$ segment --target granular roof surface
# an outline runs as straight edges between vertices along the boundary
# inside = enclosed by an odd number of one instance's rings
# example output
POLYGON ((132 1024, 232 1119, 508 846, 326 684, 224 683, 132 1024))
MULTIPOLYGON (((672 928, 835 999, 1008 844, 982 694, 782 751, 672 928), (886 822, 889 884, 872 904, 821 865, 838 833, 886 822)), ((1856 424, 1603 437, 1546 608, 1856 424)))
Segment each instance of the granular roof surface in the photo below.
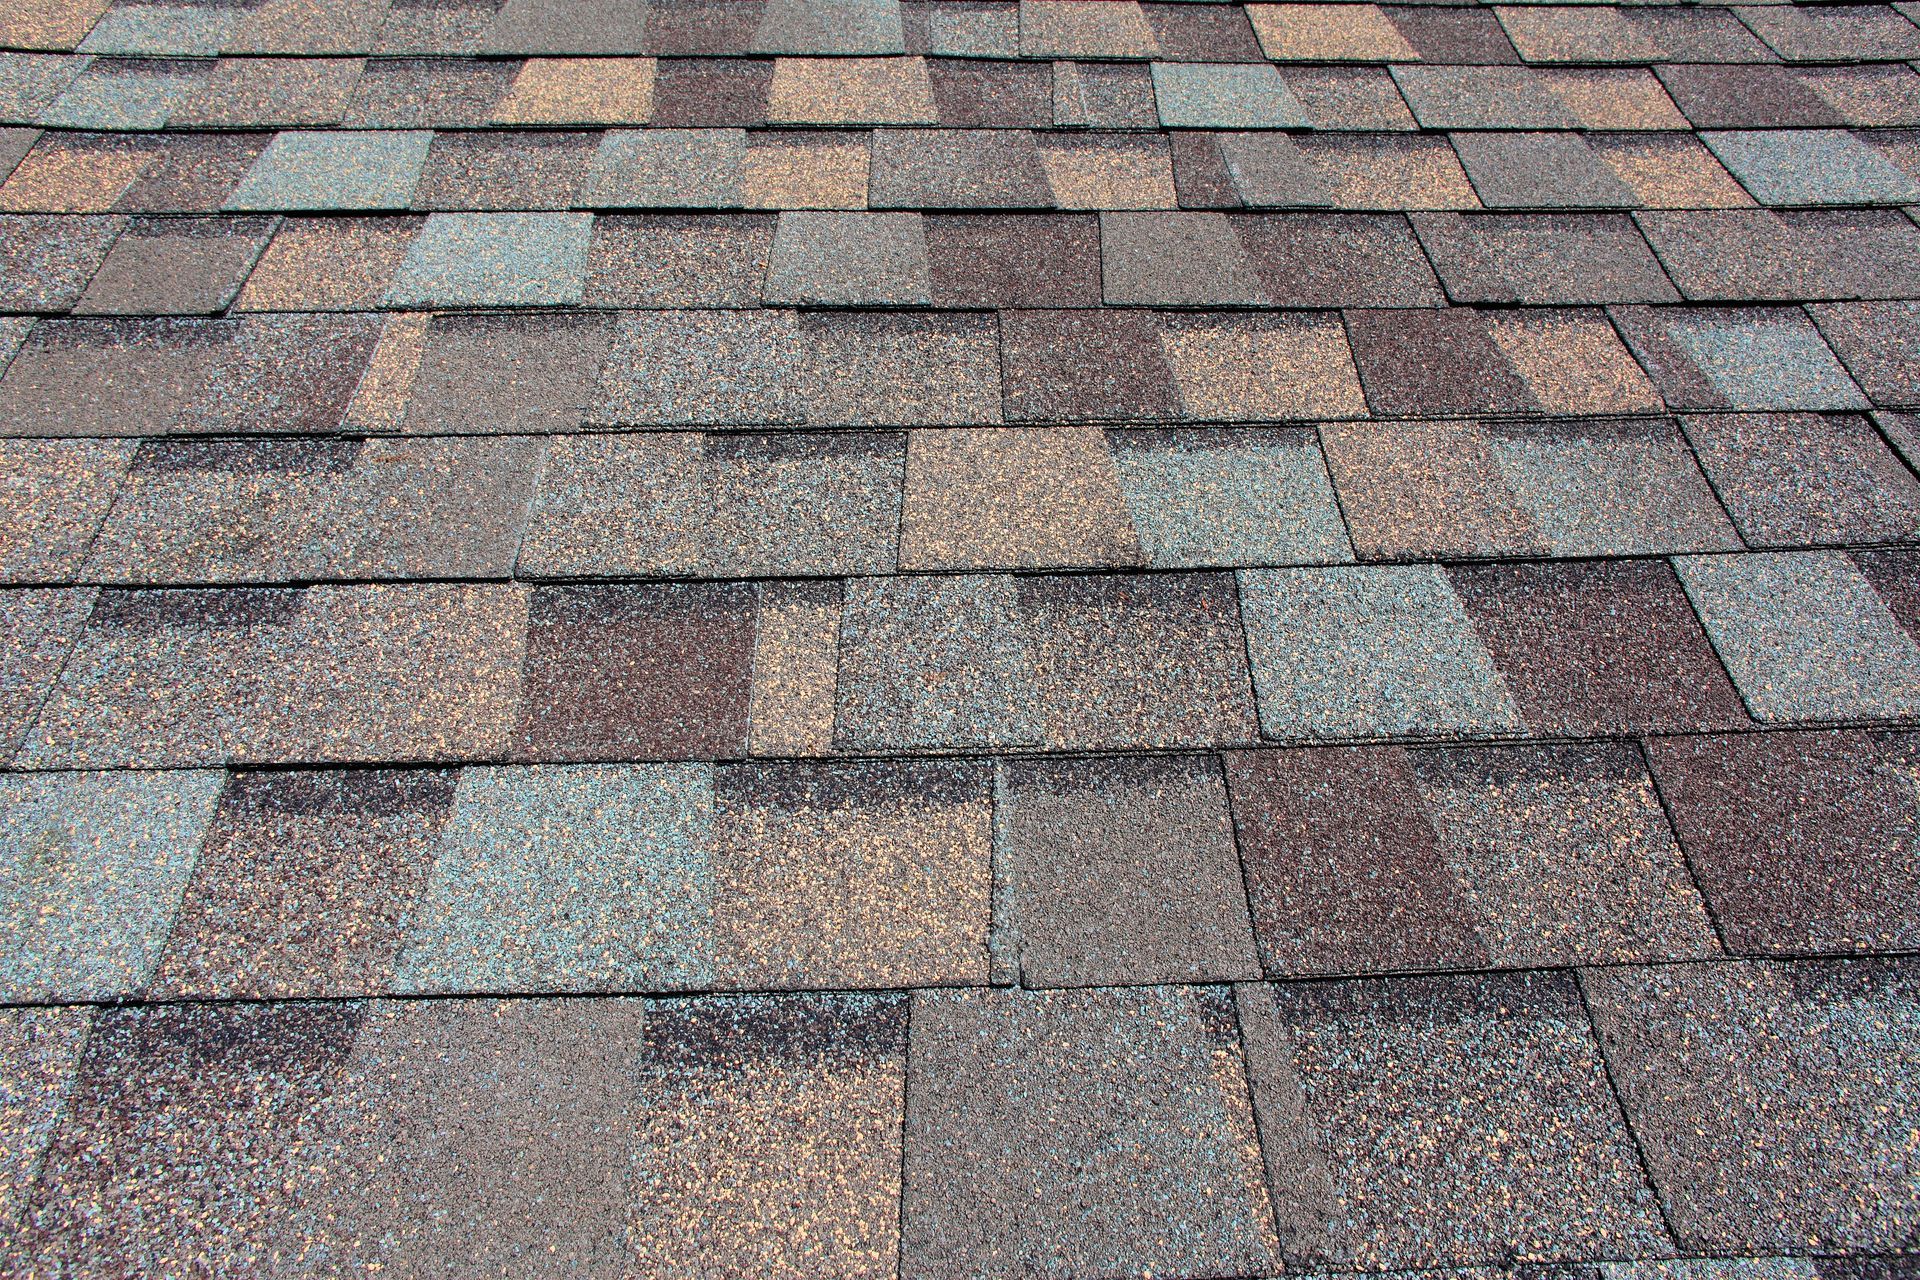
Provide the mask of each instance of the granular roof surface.
POLYGON ((296 1277, 1211 1280, 1425 1272, 1440 1280, 1916 1280, 1920 1237, 1920 4, 1244 3, 1177 0, 0 0, 0 1275, 25 1278, 296 1277))

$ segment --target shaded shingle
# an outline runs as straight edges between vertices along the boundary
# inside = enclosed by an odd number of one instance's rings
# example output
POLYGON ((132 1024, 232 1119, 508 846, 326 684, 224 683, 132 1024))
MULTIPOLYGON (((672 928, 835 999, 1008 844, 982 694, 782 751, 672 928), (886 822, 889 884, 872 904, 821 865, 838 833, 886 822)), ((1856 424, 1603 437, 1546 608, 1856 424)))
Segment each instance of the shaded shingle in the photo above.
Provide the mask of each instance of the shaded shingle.
POLYGON ((1810 307, 1809 311, 1824 338, 1860 386, 1878 404, 1912 404, 1920 401, 1920 367, 1911 356, 1920 338, 1920 302, 1867 302, 1810 307))
POLYGON ((1665 1227, 1607 1082, 1606 1068, 1571 975, 1548 973, 1393 979, 1248 988, 1241 1003, 1250 1070, 1266 1133, 1282 1127, 1267 1159, 1276 1184, 1299 1189, 1287 1210, 1294 1226, 1286 1245, 1291 1268, 1423 1266, 1495 1261, 1511 1251, 1551 1258, 1593 1247, 1634 1256, 1666 1249, 1665 1227), (1557 1158, 1542 1163, 1525 1154, 1551 1142, 1557 1158))
POLYGON ((1416 734, 1485 734, 1515 730, 1522 722, 1505 682, 1444 572, 1437 566, 1248 570, 1238 575, 1261 730, 1269 738, 1343 739, 1416 734))
POLYGON ((104 592, 23 750, 39 765, 115 766, 214 762, 225 759, 279 763, 447 759, 498 751, 520 698, 520 652, 526 617, 525 593, 515 586, 407 585, 104 592))
POLYGON ((661 58, 657 65, 652 123, 658 126, 688 127, 749 126, 765 124, 774 65, 771 59, 702 58, 661 58))
POLYGON ((1264 961, 1274 977, 1414 968, 1499 967, 1706 957, 1718 953, 1714 934, 1637 749, 1621 745, 1525 746, 1463 748, 1307 748, 1231 755, 1228 770, 1264 961))
POLYGON ((1137 759, 1009 762, 1002 766, 997 820, 1001 915, 995 923, 1015 948, 1022 986, 1037 987, 1225 981, 1259 976, 1225 792, 1217 767, 1205 758, 1137 759))
POLYGON ((1848 123, 1839 112, 1796 74, 1783 67, 1766 65, 1734 66, 1685 64, 1658 67, 1660 80, 1694 126, 1701 129, 1818 127, 1829 128, 1848 123))
POLYGON ((1303 4, 1257 4, 1247 6, 1247 12, 1266 57, 1278 62, 1299 61, 1329 62, 1346 61, 1417 61, 1420 56, 1377 4, 1358 4, 1340 8, 1303 4))
POLYGON ((73 309, 79 314, 202 314, 222 312, 229 306, 276 228, 275 219, 260 217, 136 218, 129 222, 73 309))
POLYGON ((1850 414, 1693 415, 1682 420, 1688 436, 1747 543, 1756 547, 1910 540, 1920 537, 1920 484, 1864 417, 1850 414))
POLYGON ((1152 135, 1055 133, 1041 135, 1040 156, 1054 205, 1064 209, 1170 209, 1176 205, 1168 146, 1164 138, 1152 135))
POLYGON ((908 52, 961 57, 1010 58, 1018 54, 1018 4, 1010 0, 903 0, 901 11, 908 52))
POLYGON ((742 205, 746 145, 744 133, 736 129, 607 130, 580 190, 579 203, 597 207, 628 208, 660 207, 727 208, 742 205))
POLYGON ((1437 305, 1442 299, 1431 268, 1404 221, 1398 217, 1371 215, 1276 214, 1235 216, 1230 222, 1271 298, 1279 305, 1308 307, 1437 305))
POLYGON ((1809 205, 1895 203, 1920 200, 1920 180, 1900 169, 1882 153, 1852 133, 1841 130, 1766 130, 1702 133, 1702 140, 1760 204, 1772 205, 1809 205))
POLYGON ((654 58, 530 58, 523 64, 505 93, 493 104, 492 123, 527 125, 557 125, 586 123, 645 124, 652 116, 656 69, 654 58))
POLYGON ((97 58, 39 115, 36 123, 56 128, 99 130, 148 130, 164 127, 174 109, 196 91, 213 64, 200 59, 132 58, 97 58))
POLYGON ((1902 1060, 1916 1017, 1916 974, 1907 960, 1693 965, 1597 972, 1582 975, 1609 1064, 1684 1249, 1741 1252, 1781 1248, 1875 1248, 1904 1237, 1920 1211, 1912 1186, 1877 1163, 1887 1135, 1912 1126, 1914 1105, 1902 1086, 1902 1060))
POLYGON ((240 773, 230 779, 211 818, 190 883, 149 989, 156 995, 215 997, 356 996, 388 991, 409 916, 427 880, 452 801, 454 775, 438 770, 240 773))
POLYGON ((1217 6, 1176 3, 1150 3, 1141 6, 1156 40, 1158 56, 1171 61, 1259 62, 1263 55, 1246 10, 1238 6, 1217 6))
POLYGON ((665 1272, 696 1266, 775 1275, 878 1276, 895 1267, 899 1252, 902 1104, 907 1066, 907 999, 900 995, 839 994, 772 998, 724 997, 648 1005, 637 1093, 644 1103, 632 1159, 644 1175, 630 1183, 628 1214, 655 1227, 610 1230, 605 1239, 632 1241, 606 1268, 665 1272))
POLYGON ((988 764, 920 761, 825 765, 736 765, 717 773, 712 862, 715 963, 720 982, 759 989, 895 987, 977 983, 985 980, 992 871, 993 779, 988 764))
POLYGON ((1313 128, 1327 130, 1413 130, 1416 121, 1386 68, 1283 66, 1282 79, 1300 104, 1313 128))
POLYGON ((1434 213, 1413 215, 1413 224, 1453 302, 1562 305, 1678 301, 1680 297, 1629 217, 1609 214, 1549 214, 1487 215, 1434 213))
POLYGON ((282 221, 233 305, 243 311, 362 311, 378 307, 424 220, 417 217, 299 217, 282 221))
POLYGON ((1063 61, 1053 64, 1051 90, 1052 95, 1050 123, 1063 128, 1127 129, 1156 127, 1159 121, 1150 68, 1137 63, 1107 63, 1063 61))
POLYGON ((1113 304, 1150 305, 1251 305, 1269 301, 1234 228, 1224 215, 1204 213, 1118 213, 1102 215, 1100 240, 1106 301, 1113 304))
POLYGON ((738 753, 745 745, 755 603, 750 589, 739 584, 703 585, 650 584, 625 586, 548 586, 533 590, 527 613, 525 695, 510 750, 516 758, 542 760, 672 759, 738 753))
POLYGON ((9 46, 31 49, 72 49, 79 43, 109 6, 110 0, 35 0, 35 2, 9 8, 0 23, 0 40, 9 46))
POLYGON ((1842 6, 1802 7, 1790 5, 1777 7, 1746 6, 1737 11, 1743 22, 1788 61, 1882 60, 1920 58, 1920 30, 1889 5, 1854 4, 1842 6))
POLYGON ((1601 314, 1576 310, 1480 312, 1458 309, 1441 311, 1360 311, 1347 313, 1347 326, 1370 406, 1382 416, 1550 413, 1611 414, 1642 412, 1660 406, 1652 386, 1601 314))
POLYGON ((140 583, 281 581, 334 577, 356 578, 505 576, 511 570, 543 442, 522 437, 508 439, 151 441, 142 445, 88 558, 88 572, 103 580, 140 583))
POLYGON ((1732 951, 1752 955, 1906 949, 1919 929, 1920 880, 1906 855, 1917 818, 1912 779, 1916 768, 1913 735, 1839 731, 1771 733, 1662 739, 1649 743, 1650 758, 1683 846, 1732 951))
POLYGON ((1636 217, 1669 273, 1690 301, 1750 301, 1907 297, 1920 292, 1920 228, 1895 211, 1776 211, 1758 209, 1690 212, 1641 212, 1636 217))
POLYGON ((45 698, 57 682, 70 651, 85 626, 98 594, 90 589, 19 589, 0 594, 0 748, 11 758, 37 716, 45 698))
MULTIPOLYGON (((1045 128, 1054 122, 1054 92, 1052 70, 1044 65, 962 59, 935 59, 927 63, 938 122, 949 127, 1045 128)), ((1145 120, 1115 121, 1114 125, 1154 125, 1149 101, 1145 120)), ((1144 69, 1129 67, 1144 79, 1144 69)))
POLYGON ((1498 207, 1631 207, 1636 203, 1629 189, 1579 134, 1567 132, 1453 133, 1452 143, 1485 206, 1498 207))
POLYGON ((1034 744, 1040 740, 1032 685, 1026 671, 1015 581, 1000 575, 910 576, 853 579, 847 585, 842 623, 834 737, 837 748, 856 751, 1034 744))
POLYGON ((1250 1274, 1273 1270, 1279 1261, 1240 1057, 1234 1052, 1236 1021, 1227 992, 1217 988, 1147 987, 1121 991, 1031 993, 1020 991, 923 992, 914 994, 902 1225, 902 1275, 919 1280, 1002 1273, 1039 1250, 1080 1270, 1118 1265, 1141 1273, 1250 1274), (1127 1155, 1110 1140, 1117 1124, 1129 1132, 1127 1155))
POLYGON ((310 55, 365 53, 371 51, 379 27, 389 8, 387 0, 335 0, 329 3, 317 3, 313 0, 267 0, 257 5, 245 7, 237 24, 221 44, 225 53, 280 53, 310 55))
POLYGON ((1738 702, 1672 570, 1662 561, 1561 562, 1451 567, 1450 581, 1526 722, 1535 733, 1588 735, 1727 727, 1746 723, 1738 702))
POLYGON ((459 306, 554 306, 578 303, 583 296, 592 217, 586 214, 496 213, 435 213, 428 218, 385 296, 387 305, 406 307, 459 306))
POLYGON ((511 62, 441 59, 376 59, 369 62, 355 86, 343 123, 350 129, 416 129, 449 128, 484 125, 490 118, 496 102, 507 92, 519 68, 511 62))
POLYGON ((806 406, 798 380, 803 357, 795 312, 771 310, 739 313, 688 311, 640 312, 623 315, 616 324, 596 395, 591 395, 593 421, 613 424, 796 424, 806 421, 806 406))
POLYGON ((1669 406, 1682 409, 1809 410, 1866 408, 1866 401, 1804 314, 1796 309, 1659 309, 1628 307, 1614 312, 1621 331, 1669 406))
POLYGON ((1605 6, 1515 4, 1496 9, 1497 17, 1522 57, 1529 62, 1774 62, 1774 55, 1744 27, 1730 9, 1716 7, 1643 9, 1605 6))
POLYGON ((1685 557, 1675 563, 1719 655, 1756 718, 1769 722, 1911 716, 1920 701, 1920 648, 1852 558, 1838 551, 1685 557))
POLYGON ((37 1270, 182 1271, 197 1266, 243 1268, 273 1243, 294 1206, 302 1168, 294 1133, 311 1131, 346 1064, 363 1012, 357 1005, 276 1004, 166 1006, 118 1010, 95 1015, 59 1124, 44 1154, 42 1191, 30 1205, 32 1267, 37 1270))
POLYGON ((239 17, 238 7, 216 4, 178 4, 118 3, 108 10, 76 47, 84 53, 162 56, 202 56, 215 54, 239 17))
POLYGON ((887 572, 893 568, 904 440, 892 433, 740 433, 702 437, 688 433, 591 434, 552 442, 520 556, 521 572, 538 576, 644 575, 738 577, 759 575, 887 572))

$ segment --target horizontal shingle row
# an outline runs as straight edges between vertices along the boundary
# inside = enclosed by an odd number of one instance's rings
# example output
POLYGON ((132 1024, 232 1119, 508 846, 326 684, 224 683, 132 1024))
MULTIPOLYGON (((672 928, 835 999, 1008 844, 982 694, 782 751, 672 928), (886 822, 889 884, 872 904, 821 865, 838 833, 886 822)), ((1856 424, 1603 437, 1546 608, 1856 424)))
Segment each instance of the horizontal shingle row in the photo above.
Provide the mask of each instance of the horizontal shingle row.
POLYGON ((703 990, 885 989, 1017 981, 1027 989, 1702 960, 1735 955, 1837 955, 1911 949, 1920 937, 1919 877, 1906 854, 1919 822, 1920 738, 1902 732, 1815 731, 1651 739, 1518 745, 1316 747, 1183 756, 811 763, 479 766, 436 770, 65 772, 0 776, 10 868, 0 908, 14 924, 0 999, 8 1002, 703 990))
POLYGON ((21 768, 180 766, 226 762, 598 761, 1004 749, 1075 750, 1233 746, 1257 741, 1527 736, 1734 728, 1752 723, 1903 721, 1920 710, 1914 553, 1888 550, 1703 555, 1653 561, 1282 568, 1223 573, 1034 577, 984 574, 761 583, 587 585, 425 584, 139 590, 68 588, 6 590, 6 740, 21 768))
POLYGON ((640 208, 1017 209, 1328 208, 1362 210, 1457 210, 1474 209, 1807 207, 1913 203, 1920 198, 1920 134, 1910 130, 1780 129, 1595 133, 1538 130, 1439 133, 1220 131, 1212 124, 1189 132, 1037 131, 1020 128, 781 130, 726 128, 470 131, 411 128, 141 134, 0 130, 9 175, 0 187, 0 209, 9 212, 391 211, 411 208, 604 209, 640 208))
POLYGON ((1484 65, 1273 66, 1218 62, 1008 62, 932 58, 757 59, 535 58, 522 63, 463 59, 229 58, 216 61, 0 53, 0 123, 68 129, 131 130, 326 126, 383 129, 579 126, 933 125, 1005 128, 1224 128, 1645 130, 1775 127, 1912 127, 1920 123, 1920 76, 1900 61, 1800 68, 1687 63, 1593 68, 1484 65))
MULTIPOLYGON (((1621 556, 1907 542, 1920 539, 1920 484, 1866 418, 1848 414, 1746 415, 1543 423, 1388 422, 1300 428, 970 428, 844 433, 675 432, 570 436, 0 441, 0 582, 157 585, 379 579, 821 576, 976 569, 1253 567, 1385 560, 1621 556)), ((1913 449, 1898 419, 1883 418, 1901 450, 1913 449)))
MULTIPOLYGON (((769 309, 551 313, 537 315, 312 313, 0 321, 13 355, 0 379, 0 435, 97 436, 345 432, 423 434, 569 431, 606 426, 889 426, 1101 422, 1272 422, 1411 417, 1626 416, 1678 411, 1837 411, 1912 405, 1914 304, 1855 303, 1819 307, 1677 308, 1565 309, 1185 312, 1132 309, 898 313, 769 309), (508 368, 512 378, 477 377, 508 368)), ((467 260, 449 265, 456 284, 467 260)))
POLYGON ((1600 305, 1637 303, 1898 300, 1920 298, 1920 229, 1896 210, 1481 214, 1188 213, 1008 214, 821 212, 615 215, 473 212, 373 217, 276 217, 257 215, 0 214, 0 309, 43 314, 147 315, 454 307, 750 307, 772 305, 953 308, 1117 305, 1262 308, 1438 306, 1444 304, 1600 305))
POLYGON ((246 5, 156 3, 151 0, 31 0, 0 23, 0 46, 120 55, 300 54, 642 54, 685 55, 784 54, 861 55, 916 53, 984 57, 1483 63, 1538 62, 1811 62, 1920 56, 1920 31, 1898 5, 1632 5, 1216 4, 1139 3, 1120 0, 1093 6, 1058 0, 959 4, 928 0, 669 0, 616 6, 600 0, 449 0, 431 5, 353 0, 320 10, 293 0, 246 5))
MULTIPOLYGON (((424 1272, 446 1254, 524 1274, 611 1276, 697 1264, 778 1275, 945 1277, 1010 1274, 1034 1251, 1092 1268, 1118 1256, 1168 1274, 1232 1275, 1548 1261, 1899 1248, 1917 1215, 1913 1184, 1869 1154, 1915 1118, 1899 1079, 1920 1003, 1911 963, 1824 962, 1685 965, 1583 972, 1058 992, 990 990, 739 998, 296 1003, 16 1010, 0 1014, 0 1054, 15 1077, 23 1181, 9 1187, 8 1265, 31 1272, 106 1260, 127 1271, 339 1265, 424 1272)), ((1876 1274, 1828 1260, 1778 1260, 1761 1274, 1833 1280, 1876 1274)), ((1671 1265, 1612 1261, 1594 1269, 1610 1280, 1671 1274, 1671 1265)), ((1738 1263, 1681 1263, 1688 1274, 1745 1275, 1738 1263)))

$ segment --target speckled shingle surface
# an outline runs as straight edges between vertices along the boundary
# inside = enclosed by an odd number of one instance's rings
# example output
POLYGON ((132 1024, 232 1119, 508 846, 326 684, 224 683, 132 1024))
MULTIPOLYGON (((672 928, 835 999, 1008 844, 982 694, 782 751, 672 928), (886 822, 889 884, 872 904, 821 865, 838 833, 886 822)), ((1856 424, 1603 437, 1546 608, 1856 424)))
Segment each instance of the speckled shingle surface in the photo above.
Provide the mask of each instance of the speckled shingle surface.
POLYGON ((0 1275, 756 1277, 822 1280, 1156 1276, 1171 1280, 1911 1280, 1918 1254, 1920 744, 1920 7, 1849 0, 1299 3, 1262 0, 16 0, 0 5, 0 1275))

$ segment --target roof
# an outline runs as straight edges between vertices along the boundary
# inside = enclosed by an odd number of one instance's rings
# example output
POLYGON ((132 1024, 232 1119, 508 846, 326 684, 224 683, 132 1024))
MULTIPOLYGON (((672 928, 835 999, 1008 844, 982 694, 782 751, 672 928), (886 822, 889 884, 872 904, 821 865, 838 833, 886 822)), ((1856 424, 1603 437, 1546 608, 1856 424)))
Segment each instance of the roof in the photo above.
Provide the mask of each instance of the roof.
POLYGON ((1920 9, 1912 4, 1214 3, 1196 0, 12 0, 0 34, 0 1273, 30 1276, 1264 1277, 1431 1271, 1591 1280, 1904 1280, 1920 1238, 1920 9))

